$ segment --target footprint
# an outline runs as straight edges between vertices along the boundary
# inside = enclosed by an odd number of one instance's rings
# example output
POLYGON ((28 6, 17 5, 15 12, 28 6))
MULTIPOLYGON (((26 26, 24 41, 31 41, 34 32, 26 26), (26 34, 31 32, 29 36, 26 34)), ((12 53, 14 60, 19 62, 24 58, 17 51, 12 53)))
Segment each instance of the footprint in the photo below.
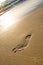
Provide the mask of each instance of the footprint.
POLYGON ((16 45, 17 46, 13 48, 12 51, 14 51, 15 54, 17 51, 25 50, 23 49, 27 48, 28 44, 29 44, 29 40, 31 36, 31 34, 29 34, 25 36, 23 40, 22 38, 22 42, 21 40, 20 44, 16 45))

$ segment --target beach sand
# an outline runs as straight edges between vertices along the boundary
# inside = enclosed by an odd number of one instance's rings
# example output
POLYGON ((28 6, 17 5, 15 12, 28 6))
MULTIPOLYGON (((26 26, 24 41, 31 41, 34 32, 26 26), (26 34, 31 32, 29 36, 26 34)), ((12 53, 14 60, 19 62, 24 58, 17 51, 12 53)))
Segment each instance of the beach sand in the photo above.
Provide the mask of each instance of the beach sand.
POLYGON ((9 29, 11 30, 8 30, 5 32, 1 34, 0 35, 0 65, 43 65, 43 5, 40 6, 36 9, 28 14, 28 12, 26 16, 24 16, 22 20, 17 23, 17 25, 11 25, 13 26, 9 29), (17 53, 13 53, 15 52, 11 50, 17 45, 18 44, 19 44, 25 35, 30 34, 31 32, 31 36, 28 43, 30 45, 25 49, 24 47, 24 50, 18 51, 17 53))

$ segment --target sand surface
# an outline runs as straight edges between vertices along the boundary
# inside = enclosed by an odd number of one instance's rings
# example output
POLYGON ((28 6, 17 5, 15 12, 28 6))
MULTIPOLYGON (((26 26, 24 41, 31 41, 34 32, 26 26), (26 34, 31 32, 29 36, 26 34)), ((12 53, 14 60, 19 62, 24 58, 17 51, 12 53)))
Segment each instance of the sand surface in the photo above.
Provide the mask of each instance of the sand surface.
POLYGON ((24 18, 15 25, 11 25, 13 26, 9 29, 11 30, 8 30, 5 32, 1 34, 0 35, 0 65, 43 65, 43 5, 40 6, 40 7, 36 9, 32 12, 28 14, 25 16, 24 17, 24 18), (13 53, 15 52, 11 50, 16 46, 16 45, 21 43, 21 41, 25 35, 30 34, 31 32, 31 39, 30 37, 28 44, 29 42, 29 46, 25 49, 21 51, 18 51, 17 53, 13 53))

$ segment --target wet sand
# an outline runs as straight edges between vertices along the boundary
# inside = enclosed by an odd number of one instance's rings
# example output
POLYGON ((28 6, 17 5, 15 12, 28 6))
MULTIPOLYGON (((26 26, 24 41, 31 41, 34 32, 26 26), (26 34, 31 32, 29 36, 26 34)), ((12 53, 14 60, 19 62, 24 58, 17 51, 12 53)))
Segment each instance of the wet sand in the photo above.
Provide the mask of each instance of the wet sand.
POLYGON ((17 25, 13 25, 10 29, 11 30, 8 30, 5 32, 1 34, 0 35, 0 65, 43 65, 43 5, 40 6, 40 7, 36 9, 32 12, 28 14, 25 16, 24 17, 22 20, 17 23, 17 25), (25 35, 30 34, 30 32, 32 36, 31 37, 29 40, 29 46, 25 49, 21 51, 19 51, 16 53, 15 53, 11 50, 18 44, 19 44, 25 35))

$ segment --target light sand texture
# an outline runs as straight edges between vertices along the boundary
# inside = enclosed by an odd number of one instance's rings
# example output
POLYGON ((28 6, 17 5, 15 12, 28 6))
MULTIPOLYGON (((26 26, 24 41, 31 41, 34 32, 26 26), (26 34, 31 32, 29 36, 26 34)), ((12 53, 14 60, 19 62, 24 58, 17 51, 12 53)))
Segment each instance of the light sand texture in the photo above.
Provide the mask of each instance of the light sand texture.
POLYGON ((36 9, 32 12, 31 11, 28 15, 27 13, 27 16, 23 16, 25 17, 20 21, 19 21, 17 25, 13 26, 15 25, 12 26, 10 30, 8 30, 0 35, 0 65, 43 65, 43 5, 40 6, 40 7, 36 9), (25 50, 19 51, 16 53, 15 54, 12 50, 16 45, 20 43, 21 39, 25 36, 24 35, 30 34, 31 32, 32 35, 30 39, 29 44, 29 45, 25 50))

